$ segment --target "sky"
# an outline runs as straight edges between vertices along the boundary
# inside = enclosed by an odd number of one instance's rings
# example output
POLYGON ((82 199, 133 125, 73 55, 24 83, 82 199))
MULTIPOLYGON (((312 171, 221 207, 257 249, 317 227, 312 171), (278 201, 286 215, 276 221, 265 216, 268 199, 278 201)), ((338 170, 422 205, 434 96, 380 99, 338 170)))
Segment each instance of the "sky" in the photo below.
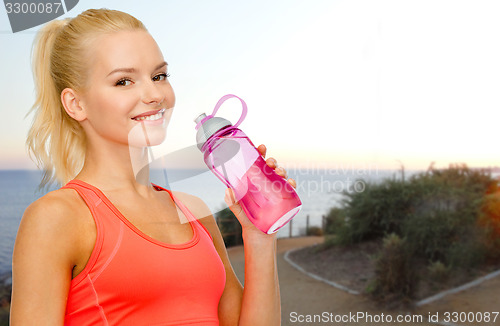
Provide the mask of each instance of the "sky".
MULTIPOLYGON (((236 94, 248 103, 247 117, 240 126, 255 145, 265 144, 268 150, 267 156, 275 157, 284 168, 327 168, 334 169, 365 168, 398 169, 402 164, 409 169, 426 169, 432 161, 443 168, 452 163, 464 163, 473 167, 500 166, 500 152, 497 145, 500 96, 500 1, 423 0, 419 1, 395 0, 391 1, 279 0, 270 1, 194 0, 137 1, 82 0, 63 17, 73 17, 86 9, 103 7, 125 11, 141 20, 158 43, 169 66, 170 80, 176 94, 176 105, 168 129, 166 142, 154 149, 158 156, 195 146, 194 118, 203 112, 209 114, 220 97, 226 94, 236 94)), ((30 63, 30 53, 33 40, 40 26, 18 33, 12 34, 4 7, 0 7, 0 113, 2 117, 0 124, 0 169, 36 168, 27 155, 24 144, 32 116, 25 117, 34 100, 34 87, 30 63)), ((242 109, 238 100, 229 100, 216 114, 236 123, 242 109)))

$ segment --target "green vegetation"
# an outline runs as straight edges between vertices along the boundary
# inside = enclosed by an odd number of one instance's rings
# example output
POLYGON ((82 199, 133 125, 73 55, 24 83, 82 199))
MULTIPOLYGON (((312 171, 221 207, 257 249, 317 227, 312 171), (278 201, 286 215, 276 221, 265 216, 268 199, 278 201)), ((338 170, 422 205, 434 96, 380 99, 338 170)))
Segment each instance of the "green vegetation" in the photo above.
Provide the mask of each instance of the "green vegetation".
POLYGON ((306 235, 309 236, 321 236, 323 235, 323 231, 321 227, 315 226, 310 226, 306 231, 306 235))
POLYGON ((407 180, 387 179, 379 183, 368 183, 364 192, 345 193, 345 199, 341 208, 332 208, 327 217, 326 231, 332 236, 326 238, 325 245, 347 245, 364 241, 383 241, 383 246, 375 262, 375 278, 369 286, 369 292, 381 299, 412 299, 418 284, 418 274, 424 274, 438 281, 444 280, 454 271, 470 271, 481 265, 498 259, 500 250, 499 233, 495 228, 500 225, 492 212, 500 213, 498 192, 490 190, 498 185, 487 170, 470 169, 464 165, 453 165, 446 169, 435 169, 431 166, 427 171, 414 175, 407 180), (423 272, 417 270, 419 266, 423 266, 423 272))
POLYGON ((417 277, 416 272, 408 258, 410 255, 409 248, 405 239, 402 239, 397 235, 393 233, 383 239, 383 246, 378 256, 375 261, 375 278, 373 285, 372 295, 377 298, 385 301, 400 300, 407 300, 413 296, 417 282, 417 277))
POLYGON ((11 284, 9 283, 10 284, 5 283, 3 279, 0 279, 0 326, 9 325, 9 315, 11 296, 11 284))
POLYGON ((243 244, 242 235, 242 231, 241 226, 239 222, 236 217, 228 207, 219 210, 214 216, 216 220, 224 240, 226 247, 229 247, 243 244))

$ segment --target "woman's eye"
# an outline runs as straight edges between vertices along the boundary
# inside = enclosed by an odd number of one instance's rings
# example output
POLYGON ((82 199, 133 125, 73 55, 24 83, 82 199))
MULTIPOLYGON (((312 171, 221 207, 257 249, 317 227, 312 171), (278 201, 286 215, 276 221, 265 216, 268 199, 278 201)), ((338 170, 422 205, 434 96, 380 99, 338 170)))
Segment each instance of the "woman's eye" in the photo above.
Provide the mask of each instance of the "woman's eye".
POLYGON ((126 86, 130 85, 131 81, 130 79, 124 78, 125 79, 120 79, 117 83, 116 81, 116 86, 126 86))
POLYGON ((170 74, 164 73, 157 75, 153 77, 153 80, 156 81, 160 81, 164 80, 169 77, 170 77, 170 74))

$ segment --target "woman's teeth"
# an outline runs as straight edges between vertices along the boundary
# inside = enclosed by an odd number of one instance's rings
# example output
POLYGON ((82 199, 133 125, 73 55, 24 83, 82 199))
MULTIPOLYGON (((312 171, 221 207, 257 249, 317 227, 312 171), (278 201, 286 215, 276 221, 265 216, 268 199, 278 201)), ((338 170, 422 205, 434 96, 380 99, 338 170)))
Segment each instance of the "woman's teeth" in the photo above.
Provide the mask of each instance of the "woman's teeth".
POLYGON ((163 114, 165 111, 165 109, 161 109, 157 114, 146 116, 134 118, 133 119, 137 121, 148 120, 153 120, 151 121, 157 120, 161 118, 162 118, 163 114))

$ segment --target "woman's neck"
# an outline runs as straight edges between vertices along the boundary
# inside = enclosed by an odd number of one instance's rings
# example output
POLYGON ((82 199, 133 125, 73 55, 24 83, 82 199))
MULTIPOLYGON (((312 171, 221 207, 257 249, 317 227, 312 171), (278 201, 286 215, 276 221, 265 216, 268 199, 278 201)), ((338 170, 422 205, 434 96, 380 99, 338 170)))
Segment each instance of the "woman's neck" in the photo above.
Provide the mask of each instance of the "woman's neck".
POLYGON ((88 182, 104 191, 108 191, 128 189, 134 189, 139 192, 151 190, 149 167, 150 160, 149 158, 148 147, 130 147, 127 145, 113 143, 111 144, 96 146, 88 145, 84 165, 81 171, 76 178, 88 182))

